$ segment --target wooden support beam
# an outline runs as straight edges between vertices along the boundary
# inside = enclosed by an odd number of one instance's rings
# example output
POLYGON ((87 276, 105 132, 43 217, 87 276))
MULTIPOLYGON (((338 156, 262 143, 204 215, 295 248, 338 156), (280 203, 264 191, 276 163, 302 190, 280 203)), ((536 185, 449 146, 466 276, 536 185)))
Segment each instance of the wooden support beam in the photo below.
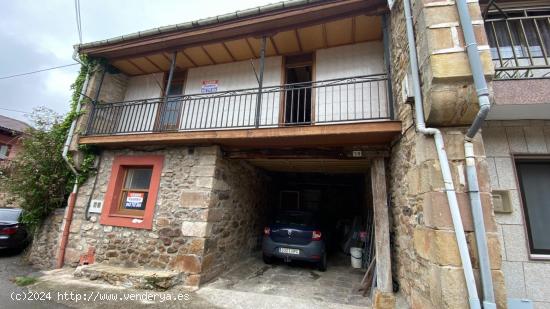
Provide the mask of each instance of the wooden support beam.
POLYGON ((276 45, 274 40, 272 36, 269 36, 269 40, 273 47, 276 54, 276 55, 280 55, 278 47, 276 45))
POLYGON ((197 63, 194 61, 192 59, 185 51, 186 50, 181 50, 181 52, 188 61, 195 67, 197 67, 197 63))
POLYGON ((401 133, 401 123, 396 121, 384 121, 380 122, 371 122, 325 125, 279 127, 273 128, 245 129, 170 132, 96 136, 80 136, 79 144, 113 145, 114 146, 126 145, 179 144, 218 144, 224 146, 246 149, 304 147, 336 147, 359 145, 384 145, 388 143, 401 133))
POLYGON ((236 60, 235 56, 233 54, 228 47, 225 42, 223 42, 221 43, 223 47, 230 57, 233 62, 237 61, 236 60))
POLYGON ((202 50, 206 55, 209 60, 212 64, 217 64, 217 62, 215 62, 213 58, 204 47, 205 46, 200 46, 202 50))
POLYGON ((295 38, 296 38, 299 49, 299 52, 302 53, 303 53, 303 48, 300 37, 299 33, 297 29, 294 29, 295 38))
POLYGON ((374 158, 371 164, 371 181, 373 202, 374 214, 375 246, 376 258, 376 272, 377 287, 381 292, 392 293, 392 281, 391 264, 390 245, 389 222, 389 213, 387 197, 386 184, 385 167, 384 158, 374 158))
POLYGON ((355 44, 356 42, 356 18, 355 16, 353 17, 352 18, 351 33, 352 39, 352 43, 355 44))
POLYGON ((136 69, 141 73, 139 74, 146 74, 146 72, 138 65, 130 59, 127 59, 128 64, 129 63, 136 69))
POLYGON ((150 58, 146 56, 144 57, 147 62, 148 62, 153 66, 160 72, 163 72, 164 70, 158 66, 155 62, 150 59, 150 58))
POLYGON ((326 48, 328 47, 328 39, 327 34, 326 25, 324 22, 322 25, 322 31, 323 43, 323 47, 326 48))
POLYGON ((225 147, 223 152, 225 158, 242 160, 243 159, 326 159, 349 160, 364 160, 368 158, 388 157, 389 153, 388 150, 381 149, 371 149, 359 150, 361 154, 360 156, 355 156, 358 150, 355 147, 351 148, 342 148, 324 149, 320 148, 306 149, 270 149, 252 149, 248 150, 232 149, 225 147))
POLYGON ((253 57, 257 58, 257 56, 252 45, 249 40, 249 38, 245 38, 245 40, 249 49, 250 49, 250 51, 253 56, 253 57))

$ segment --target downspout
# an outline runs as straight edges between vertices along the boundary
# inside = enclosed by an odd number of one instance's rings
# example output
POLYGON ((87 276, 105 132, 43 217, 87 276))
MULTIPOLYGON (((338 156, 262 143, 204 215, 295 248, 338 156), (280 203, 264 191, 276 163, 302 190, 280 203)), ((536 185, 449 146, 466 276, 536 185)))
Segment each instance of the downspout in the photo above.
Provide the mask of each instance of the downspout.
POLYGON ((468 188, 477 249, 480 268, 483 296, 483 308, 496 308, 495 298, 491 271, 482 206, 480 196, 474 152, 474 147, 472 141, 478 131, 486 118, 490 108, 490 104, 488 87, 484 76, 483 69, 473 28, 471 17, 469 14, 467 2, 464 0, 457 0, 456 5, 458 10, 461 26, 463 30, 467 52, 478 99, 479 107, 479 111, 466 134, 464 145, 466 161, 466 172, 468 183, 468 188))
MULTIPOLYGON (((75 181, 72 192, 69 197, 67 209, 65 213, 62 237, 59 245, 59 249, 56 264, 57 269, 63 267, 66 248, 71 224, 79 185, 78 180, 79 173, 74 166, 73 166, 68 157, 68 153, 76 125, 77 117, 72 121, 62 152, 62 156, 69 168, 75 176, 75 181)), ((90 72, 88 72, 85 79, 82 90, 77 103, 76 112, 77 116, 80 112, 81 108, 81 103, 84 97, 84 94, 87 90, 90 72)), ((77 57, 76 48, 72 58, 83 65, 86 64, 81 63, 77 57)))
POLYGON ((442 135, 439 129, 433 128, 426 128, 420 82, 417 56, 411 5, 410 0, 404 0, 404 6, 408 44, 410 62, 411 66, 415 103, 416 127, 419 133, 434 136, 434 140, 445 187, 446 194, 452 218, 454 229, 459 251, 466 283, 470 308, 475 309, 480 308, 480 302, 477 292, 475 280, 460 213, 449 164, 442 135))

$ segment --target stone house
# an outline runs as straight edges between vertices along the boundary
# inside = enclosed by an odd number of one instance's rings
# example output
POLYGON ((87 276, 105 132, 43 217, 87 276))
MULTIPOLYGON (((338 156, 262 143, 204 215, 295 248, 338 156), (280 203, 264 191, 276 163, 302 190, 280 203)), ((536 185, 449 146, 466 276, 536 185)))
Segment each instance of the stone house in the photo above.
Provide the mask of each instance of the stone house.
POLYGON ((52 219, 53 227, 38 237, 30 259, 52 268, 56 258, 70 267, 92 256, 96 264, 130 268, 156 269, 177 273, 177 282, 196 287, 213 279, 258 247, 258 235, 281 200, 325 206, 332 217, 372 212, 376 245, 376 290, 372 305, 377 308, 394 307, 396 293, 412 308, 479 308, 480 298, 485 307, 512 308, 518 304, 542 308, 550 306, 550 239, 544 220, 549 219, 548 188, 550 177, 550 109, 548 79, 550 40, 549 8, 541 1, 366 0, 314 1, 299 0, 280 3, 77 46, 78 53, 107 62, 87 79, 86 95, 94 101, 81 107, 86 111, 78 120, 70 149, 78 164, 77 145, 92 145, 98 152, 97 175, 79 186, 73 207, 52 219), (480 130, 468 135, 484 96, 489 98, 492 106, 480 130), (338 203, 355 194, 334 189, 350 179, 355 184, 356 202, 338 203), (299 179, 323 184, 323 189, 294 185, 299 179), (438 129, 427 135, 420 126, 422 111, 426 126, 438 129), (481 75, 485 89, 476 87, 481 75), (493 291, 481 289, 490 281, 493 291), (47 253, 52 260, 36 258, 47 253))

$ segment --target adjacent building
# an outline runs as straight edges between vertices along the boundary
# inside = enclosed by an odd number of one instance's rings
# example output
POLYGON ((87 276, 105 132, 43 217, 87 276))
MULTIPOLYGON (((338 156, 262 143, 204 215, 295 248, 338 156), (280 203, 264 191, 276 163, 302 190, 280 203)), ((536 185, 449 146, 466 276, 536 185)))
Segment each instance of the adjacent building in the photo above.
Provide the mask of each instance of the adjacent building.
MULTIPOLYGON (((63 226, 69 233, 64 254, 56 256, 72 267, 93 256, 94 263, 129 268, 139 267, 176 273, 172 283, 195 287, 212 280, 257 249, 262 230, 274 211, 284 204, 299 209, 316 209, 334 224, 358 217, 370 219, 376 236, 377 284, 373 307, 394 307, 394 295, 400 296, 412 308, 469 308, 467 288, 453 220, 448 201, 449 183, 442 180, 442 163, 432 137, 416 130, 415 108, 421 102, 427 125, 441 130, 463 226, 477 285, 480 290, 479 262, 470 203, 464 144, 466 133, 480 109, 455 0, 413 1, 412 12, 423 102, 415 100, 403 1, 347 0, 339 1, 290 1, 76 46, 79 53, 108 63, 89 77, 86 93, 92 100, 78 120, 71 150, 78 164, 78 145, 92 145, 98 149, 98 174, 79 186, 72 222, 63 226)), ((492 106, 485 123, 472 141, 490 266, 496 304, 501 309, 526 299, 537 308, 550 307, 550 234, 546 223, 550 218, 550 95, 549 91, 550 9, 543 1, 496 1, 466 1, 492 106)), ((59 245, 60 233, 54 228, 42 241, 59 245)), ((54 256, 44 266, 54 266, 54 256)))
MULTIPOLYGON (((0 116, 0 168, 2 169, 9 168, 11 160, 13 160, 17 155, 20 145, 20 140, 30 127, 29 125, 21 121, 1 115, 0 116)), ((0 207, 11 206, 15 206, 13 199, 8 196, 4 189, 0 189, 0 207)))

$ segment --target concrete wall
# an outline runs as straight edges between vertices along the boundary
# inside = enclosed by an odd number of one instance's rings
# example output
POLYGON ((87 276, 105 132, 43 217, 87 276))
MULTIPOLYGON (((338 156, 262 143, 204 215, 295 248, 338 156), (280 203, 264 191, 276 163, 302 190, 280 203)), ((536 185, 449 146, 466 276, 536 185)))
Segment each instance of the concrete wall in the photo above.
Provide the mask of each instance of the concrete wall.
POLYGON ((525 220, 521 206, 519 189, 516 180, 514 163, 511 154, 537 154, 550 155, 550 121, 536 120, 512 120, 508 121, 487 121, 482 132, 491 180, 491 190, 507 190, 511 191, 512 213, 499 213, 495 214, 501 236, 502 250, 502 266, 505 277, 508 296, 512 298, 526 298, 535 301, 535 308, 550 308, 550 261, 535 261, 529 259, 525 229, 525 220))
MULTIPOLYGON (((316 111, 318 121, 326 121, 346 119, 377 118, 388 116, 386 81, 377 81, 369 83, 359 83, 337 87, 320 88, 315 94, 317 104, 316 111)), ((384 54, 382 41, 376 41, 317 50, 315 60, 315 81, 332 79, 384 73, 384 54)))

